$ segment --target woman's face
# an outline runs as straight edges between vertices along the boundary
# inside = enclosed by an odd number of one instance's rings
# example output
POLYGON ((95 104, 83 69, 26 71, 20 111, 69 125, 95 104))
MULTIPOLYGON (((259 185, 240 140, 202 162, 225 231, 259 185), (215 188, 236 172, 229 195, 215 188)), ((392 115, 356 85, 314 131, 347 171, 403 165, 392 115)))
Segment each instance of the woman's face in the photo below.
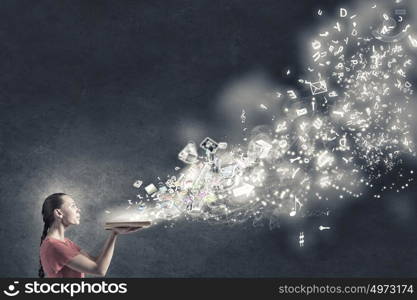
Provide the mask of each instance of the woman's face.
POLYGON ((73 224, 79 224, 80 222, 80 210, 77 205, 75 201, 69 196, 67 195, 63 195, 65 196, 62 196, 63 203, 60 209, 61 209, 63 215, 62 222, 65 226, 67 226, 73 224))

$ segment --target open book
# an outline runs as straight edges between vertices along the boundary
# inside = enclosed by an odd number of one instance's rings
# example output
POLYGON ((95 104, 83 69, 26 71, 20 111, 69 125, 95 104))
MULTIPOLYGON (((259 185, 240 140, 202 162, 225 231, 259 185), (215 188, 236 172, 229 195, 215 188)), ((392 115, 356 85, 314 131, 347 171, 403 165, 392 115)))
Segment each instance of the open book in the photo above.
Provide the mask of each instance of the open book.
POLYGON ((106 222, 105 224, 105 228, 106 230, 110 230, 113 228, 119 227, 122 228, 138 228, 147 227, 151 225, 151 222, 149 221, 140 221, 134 222, 129 221, 125 222, 106 222))

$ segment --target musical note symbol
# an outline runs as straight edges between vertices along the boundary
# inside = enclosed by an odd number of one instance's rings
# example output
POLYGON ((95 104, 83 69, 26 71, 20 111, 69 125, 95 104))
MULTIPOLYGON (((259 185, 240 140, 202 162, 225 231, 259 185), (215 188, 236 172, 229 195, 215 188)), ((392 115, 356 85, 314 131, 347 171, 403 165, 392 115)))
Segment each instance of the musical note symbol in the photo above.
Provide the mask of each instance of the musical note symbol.
POLYGON ((300 232, 299 237, 299 243, 300 247, 303 247, 304 245, 304 233, 302 232, 300 232))
POLYGON ((297 203, 298 203, 300 210, 302 206, 302 203, 296 198, 298 197, 294 197, 294 206, 289 215, 291 216, 295 216, 297 213, 297 203))

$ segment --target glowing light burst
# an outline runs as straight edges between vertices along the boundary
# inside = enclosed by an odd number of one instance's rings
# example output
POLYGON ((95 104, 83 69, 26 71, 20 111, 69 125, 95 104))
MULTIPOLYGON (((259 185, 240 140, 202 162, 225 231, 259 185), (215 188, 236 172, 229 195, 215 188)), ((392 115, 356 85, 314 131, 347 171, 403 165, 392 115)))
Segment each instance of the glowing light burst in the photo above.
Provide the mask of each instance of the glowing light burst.
MULTIPOLYGON (((341 8, 340 17, 311 40, 311 63, 305 69, 305 78, 299 79, 301 88, 274 92, 278 101, 283 101, 282 111, 276 112, 262 104, 261 107, 276 115, 274 128, 263 126, 255 128, 250 133, 244 128, 245 146, 228 146, 224 142, 220 148, 215 140, 209 139, 200 145, 202 156, 198 156, 196 143, 190 142, 178 156, 188 165, 178 175, 158 184, 158 189, 147 194, 148 201, 146 206, 142 200, 137 208, 142 218, 153 220, 173 220, 180 217, 194 218, 218 222, 240 222, 252 219, 255 226, 265 218, 269 219, 270 227, 277 226, 277 217, 281 214, 295 216, 301 213, 306 202, 314 198, 332 201, 345 197, 360 197, 363 189, 401 162, 400 155, 406 153, 415 155, 410 126, 411 115, 406 111, 413 94, 412 86, 407 77, 407 72, 413 64, 408 52, 413 46, 411 35, 405 38, 397 37, 387 43, 382 36, 390 29, 385 26, 375 38, 375 30, 360 28, 358 15, 341 8)), ((242 127, 245 127, 246 115, 244 109, 241 114, 242 127)))

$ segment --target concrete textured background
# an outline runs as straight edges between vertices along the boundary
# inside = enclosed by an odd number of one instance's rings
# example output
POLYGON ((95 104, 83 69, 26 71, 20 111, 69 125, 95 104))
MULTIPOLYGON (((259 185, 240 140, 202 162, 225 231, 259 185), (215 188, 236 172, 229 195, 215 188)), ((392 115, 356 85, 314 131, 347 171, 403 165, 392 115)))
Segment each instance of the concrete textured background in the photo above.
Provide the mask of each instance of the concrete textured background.
MULTIPOLYGON (((100 215, 108 207, 125 203, 136 195, 132 183, 139 178, 148 183, 171 172, 178 163, 176 156, 189 138, 201 139, 207 136, 228 142, 228 119, 215 109, 221 92, 229 82, 252 71, 261 69, 278 82, 285 68, 291 67, 296 72, 300 68, 301 36, 317 22, 315 13, 319 7, 331 13, 349 1, 319 0, 312 1, 266 0, 261 1, 213 0, 134 1, 0 1, 0 142, 1 248, 0 277, 36 277, 38 268, 38 249, 43 224, 40 212, 43 199, 49 194, 62 191, 71 195, 80 203, 82 210, 81 225, 68 230, 68 236, 86 250, 97 254, 108 233, 102 230, 100 215)), ((338 204, 330 217, 298 220, 283 219, 279 229, 269 230, 268 226, 254 227, 250 224, 231 226, 206 224, 202 222, 180 222, 174 227, 155 226, 145 231, 119 238, 114 257, 108 273, 108 277, 300 277, 364 276, 417 277, 416 201, 417 186, 413 186, 401 193, 386 193, 382 199, 371 198, 370 193, 357 200, 348 199, 338 204), (298 248, 298 233, 302 229, 305 234, 305 248, 298 248), (325 223, 332 227, 331 231, 317 232, 317 227, 325 223)), ((415 169, 415 162, 409 161, 403 168, 415 169)))

